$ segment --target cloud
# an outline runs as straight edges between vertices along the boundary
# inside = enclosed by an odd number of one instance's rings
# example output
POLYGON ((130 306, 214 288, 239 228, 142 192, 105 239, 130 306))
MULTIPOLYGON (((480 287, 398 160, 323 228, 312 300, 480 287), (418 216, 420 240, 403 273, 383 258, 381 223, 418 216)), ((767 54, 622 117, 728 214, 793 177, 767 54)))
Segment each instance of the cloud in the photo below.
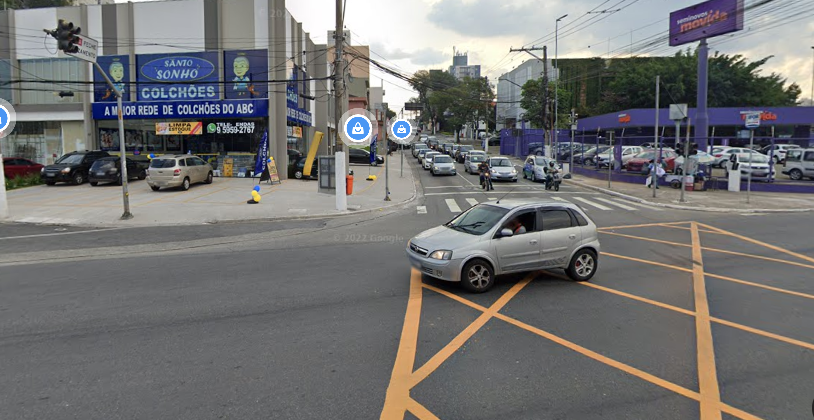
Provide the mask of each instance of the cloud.
POLYGON ((472 1, 454 0, 441 0, 431 6, 428 15, 428 20, 440 28, 450 30, 462 35, 480 37, 504 36, 509 35, 525 35, 529 29, 539 27, 541 22, 546 21, 545 9, 539 1, 529 2, 522 4, 511 4, 506 0, 476 0, 472 1))
POLYGON ((423 66, 443 63, 446 61, 451 61, 451 53, 447 54, 441 51, 427 47, 416 50, 412 52, 406 51, 399 48, 389 49, 384 44, 378 43, 372 43, 371 49, 384 57, 388 60, 399 60, 408 59, 414 64, 423 66))

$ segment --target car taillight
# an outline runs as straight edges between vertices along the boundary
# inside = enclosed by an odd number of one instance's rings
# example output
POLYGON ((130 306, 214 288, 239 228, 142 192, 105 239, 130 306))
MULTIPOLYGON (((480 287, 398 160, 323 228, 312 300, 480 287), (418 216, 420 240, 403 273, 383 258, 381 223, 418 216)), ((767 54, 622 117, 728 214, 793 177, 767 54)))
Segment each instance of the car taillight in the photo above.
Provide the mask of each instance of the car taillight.
POLYGON ((718 158, 722 157, 722 154, 716 154, 714 155, 717 159, 718 158))
POLYGON ((176 176, 179 176, 181 174, 181 170, 179 169, 175 169, 173 173, 175 177, 176 176))

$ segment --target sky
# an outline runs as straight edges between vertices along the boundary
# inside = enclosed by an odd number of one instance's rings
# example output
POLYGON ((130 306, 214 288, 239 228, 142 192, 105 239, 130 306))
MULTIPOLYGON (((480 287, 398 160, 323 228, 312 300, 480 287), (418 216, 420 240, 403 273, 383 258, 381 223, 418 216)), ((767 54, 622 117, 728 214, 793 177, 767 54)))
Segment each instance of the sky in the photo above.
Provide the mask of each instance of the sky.
MULTIPOLYGON (((649 38, 667 32, 669 12, 700 3, 696 0, 346 0, 345 27, 351 31, 351 45, 370 45, 372 57, 408 75, 422 69, 447 69, 451 63, 454 49, 468 53, 470 65, 481 64, 483 74, 493 81, 532 56, 522 52, 510 53, 510 48, 547 45, 550 58, 556 55, 562 58, 604 57, 619 58, 635 55, 669 55, 676 52, 665 41, 646 50, 643 45, 649 38), (567 15, 559 24, 558 41, 555 48, 555 19, 567 15)), ((759 12, 747 11, 743 31, 709 40, 711 52, 742 55, 751 61, 774 55, 764 67, 764 73, 775 72, 800 85, 805 99, 811 96, 814 53, 814 0, 774 0, 759 12)), ((331 0, 288 0, 286 7, 316 44, 327 43, 327 31, 335 28, 335 2, 331 0)), ((385 98, 391 109, 399 110, 410 98, 417 95, 405 82, 371 67, 371 86, 379 86, 383 81, 386 93, 385 98)), ((744 0, 747 6, 759 0, 744 0)), ((682 48, 696 47, 694 42, 682 48)))

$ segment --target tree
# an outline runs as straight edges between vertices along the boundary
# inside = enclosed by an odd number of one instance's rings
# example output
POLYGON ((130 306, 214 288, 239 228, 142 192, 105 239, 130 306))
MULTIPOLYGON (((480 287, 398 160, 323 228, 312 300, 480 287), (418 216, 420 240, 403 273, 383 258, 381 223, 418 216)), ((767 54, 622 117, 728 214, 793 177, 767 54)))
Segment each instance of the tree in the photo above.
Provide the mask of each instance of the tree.
POLYGON ((7 0, 6 8, 19 10, 24 9, 44 8, 51 7, 58 7, 73 6, 73 0, 7 0))
MULTIPOLYGON (((597 112, 605 113, 634 108, 652 108, 655 103, 654 81, 656 75, 661 75, 662 84, 661 104, 686 103, 692 107, 696 106, 697 82, 697 54, 689 50, 678 52, 672 57, 637 58, 614 61, 609 70, 616 75, 604 91, 601 102, 597 108, 597 112)), ((760 75, 761 68, 772 56, 749 63, 743 56, 738 55, 730 56, 716 52, 709 60, 709 82, 708 105, 712 107, 769 106, 793 106, 797 104, 801 90, 797 84, 792 84, 785 88, 786 80, 776 73, 765 76, 760 75)))
POLYGON ((522 86, 521 95, 520 107, 525 110, 525 117, 530 123, 532 127, 549 129, 553 126, 554 98, 558 95, 559 103, 558 112, 559 116, 558 121, 559 128, 568 128, 569 118, 572 100, 571 95, 561 84, 557 90, 556 82, 550 81, 548 86, 550 102, 548 116, 548 121, 543 125, 543 81, 540 79, 533 79, 528 81, 522 86), (557 95, 554 94, 556 89, 557 95))
POLYGON ((494 94, 489 83, 486 78, 472 78, 466 77, 453 87, 440 91, 433 91, 430 95, 430 101, 436 109, 443 109, 450 129, 458 131, 467 123, 475 124, 482 119, 486 119, 490 111, 489 105, 494 98, 494 94))
POLYGON ((455 77, 447 72, 436 70, 420 70, 410 78, 409 83, 419 94, 417 102, 423 104, 426 112, 422 112, 421 121, 431 123, 444 121, 443 113, 445 108, 437 108, 434 103, 430 101, 430 96, 432 92, 444 91, 457 85, 458 81, 455 77))

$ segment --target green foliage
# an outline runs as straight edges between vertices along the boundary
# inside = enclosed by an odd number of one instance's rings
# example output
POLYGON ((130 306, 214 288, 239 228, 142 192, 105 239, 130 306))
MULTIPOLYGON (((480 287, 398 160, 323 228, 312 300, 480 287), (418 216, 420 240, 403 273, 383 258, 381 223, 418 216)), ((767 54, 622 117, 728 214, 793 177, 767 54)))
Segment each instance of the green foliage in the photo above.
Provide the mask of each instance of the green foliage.
MULTIPOLYGON (((655 103, 655 75, 661 75, 662 85, 660 100, 662 104, 685 103, 692 107, 696 106, 697 80, 697 54, 689 50, 679 52, 672 57, 637 58, 614 61, 609 69, 615 76, 603 92, 602 100, 597 108, 597 112, 604 113, 633 108, 652 108, 655 103)), ((800 87, 794 83, 785 88, 786 79, 775 73, 765 76, 761 75, 761 68, 772 56, 749 63, 742 55, 729 56, 715 52, 709 59, 709 87, 708 106, 714 107, 763 106, 796 106, 800 93, 800 87)))
POLYGON ((29 174, 31 175, 20 176, 12 178, 11 179, 6 177, 5 182, 5 186, 6 190, 11 190, 33 186, 42 184, 39 174, 29 174))
POLYGON ((442 91, 434 91, 430 96, 431 103, 435 103, 438 109, 446 109, 445 115, 450 129, 455 130, 460 129, 464 124, 488 118, 489 114, 490 104, 495 97, 487 78, 470 78, 466 77, 455 86, 442 91))
POLYGON ((6 7, 10 9, 15 9, 19 10, 24 9, 44 8, 53 7, 59 7, 72 6, 73 2, 70 0, 7 0, 6 7))
POLYGON ((444 123, 445 119, 443 113, 447 109, 443 106, 447 104, 437 98, 434 101, 430 98, 434 92, 442 92, 457 85, 458 81, 454 76, 447 72, 434 70, 429 71, 425 70, 420 70, 414 74, 410 81, 411 86, 419 93, 418 98, 415 98, 415 102, 423 104, 426 111, 421 113, 421 121, 428 122, 432 119, 439 122, 444 123))
POLYGON ((543 125, 543 112, 544 96, 543 81, 540 79, 533 79, 528 81, 522 86, 520 106, 526 110, 525 115, 526 120, 530 122, 533 128, 543 128, 550 129, 553 124, 554 118, 555 89, 559 100, 559 106, 558 110, 559 118, 557 119, 559 128, 567 128, 570 120, 570 112, 572 101, 572 94, 561 85, 557 90, 556 82, 550 81, 548 87, 548 94, 549 108, 547 112, 547 121, 543 125))

